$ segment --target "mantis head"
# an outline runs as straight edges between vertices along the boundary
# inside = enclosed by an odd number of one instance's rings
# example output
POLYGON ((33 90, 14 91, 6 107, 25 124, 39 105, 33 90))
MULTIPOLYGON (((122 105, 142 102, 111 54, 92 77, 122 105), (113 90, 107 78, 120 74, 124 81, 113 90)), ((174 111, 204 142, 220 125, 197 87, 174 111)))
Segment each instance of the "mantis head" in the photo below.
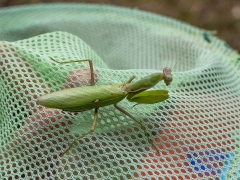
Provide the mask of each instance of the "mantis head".
POLYGON ((172 79, 171 69, 167 67, 166 66, 163 70, 163 77, 164 81, 167 86, 170 85, 171 81, 172 83, 173 77, 172 79))

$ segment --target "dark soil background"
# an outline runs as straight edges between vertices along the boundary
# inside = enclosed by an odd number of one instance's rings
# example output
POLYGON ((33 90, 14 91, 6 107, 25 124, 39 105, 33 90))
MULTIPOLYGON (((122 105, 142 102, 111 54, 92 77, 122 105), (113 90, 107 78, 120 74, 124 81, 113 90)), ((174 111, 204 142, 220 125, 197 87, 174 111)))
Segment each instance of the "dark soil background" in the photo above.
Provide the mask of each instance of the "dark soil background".
POLYGON ((121 6, 136 8, 143 10, 149 11, 177 19, 206 30, 216 30, 218 37, 224 40, 234 49, 240 51, 240 0, 84 0, 72 1, 36 0, 0 0, 0 7, 7 7, 17 5, 31 4, 53 2, 74 2, 97 3, 102 3, 121 6))

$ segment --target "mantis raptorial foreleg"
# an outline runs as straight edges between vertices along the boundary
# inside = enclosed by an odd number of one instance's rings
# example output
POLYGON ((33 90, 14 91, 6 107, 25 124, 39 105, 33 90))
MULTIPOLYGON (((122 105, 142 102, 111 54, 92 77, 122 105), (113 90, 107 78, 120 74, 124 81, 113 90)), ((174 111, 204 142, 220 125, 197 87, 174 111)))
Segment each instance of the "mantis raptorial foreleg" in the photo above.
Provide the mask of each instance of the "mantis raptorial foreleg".
POLYGON ((133 120, 140 125, 141 128, 144 132, 144 134, 147 138, 149 143, 153 146, 154 146, 154 147, 158 153, 159 153, 159 152, 158 148, 154 145, 153 141, 149 138, 149 134, 147 133, 146 129, 143 125, 142 122, 134 117, 129 113, 120 107, 116 104, 114 104, 114 107, 119 110, 119 111, 123 113, 129 117, 133 120))

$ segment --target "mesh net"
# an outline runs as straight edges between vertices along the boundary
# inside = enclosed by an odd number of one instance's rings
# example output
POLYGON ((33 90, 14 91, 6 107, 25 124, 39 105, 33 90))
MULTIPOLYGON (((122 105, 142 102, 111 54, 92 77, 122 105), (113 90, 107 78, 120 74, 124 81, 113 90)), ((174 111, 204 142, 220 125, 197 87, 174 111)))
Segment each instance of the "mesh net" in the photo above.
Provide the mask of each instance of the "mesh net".
POLYGON ((0 156, 1 179, 161 179, 165 180, 186 179, 240 179, 240 97, 240 83, 239 79, 240 56, 210 32, 199 29, 168 18, 134 9, 128 9, 102 5, 72 4, 50 4, 1 9, 0 14, 0 72, 1 76, 0 85, 0 131, 0 139, 1 143, 0 156), (138 105, 133 107, 134 103, 124 100, 119 103, 121 107, 143 122, 150 137, 159 150, 159 154, 148 142, 138 124, 111 106, 100 108, 97 126, 94 133, 78 141, 66 155, 61 157, 61 153, 68 148, 68 144, 75 138, 88 131, 92 125, 94 110, 76 113, 64 112, 60 110, 46 108, 37 104, 38 98, 44 94, 62 89, 90 85, 90 74, 87 62, 62 64, 54 62, 51 58, 61 62, 80 59, 89 59, 93 60, 96 85, 124 83, 133 75, 137 76, 135 81, 155 72, 161 72, 164 67, 172 67, 173 75, 173 83, 168 87, 162 82, 158 83, 153 89, 168 89, 170 97, 166 101, 151 105, 138 105))

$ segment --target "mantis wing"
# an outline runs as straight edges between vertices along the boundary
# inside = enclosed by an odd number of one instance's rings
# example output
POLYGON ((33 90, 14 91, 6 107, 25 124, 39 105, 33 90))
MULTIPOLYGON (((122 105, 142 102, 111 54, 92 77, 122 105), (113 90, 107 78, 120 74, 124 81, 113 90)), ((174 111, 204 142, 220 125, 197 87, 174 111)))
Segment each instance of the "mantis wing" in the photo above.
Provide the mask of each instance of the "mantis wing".
POLYGON ((135 102, 139 104, 152 104, 156 103, 161 102, 169 98, 168 91, 166 90, 153 90, 151 91, 145 91, 134 95, 129 99, 131 102, 135 102))

